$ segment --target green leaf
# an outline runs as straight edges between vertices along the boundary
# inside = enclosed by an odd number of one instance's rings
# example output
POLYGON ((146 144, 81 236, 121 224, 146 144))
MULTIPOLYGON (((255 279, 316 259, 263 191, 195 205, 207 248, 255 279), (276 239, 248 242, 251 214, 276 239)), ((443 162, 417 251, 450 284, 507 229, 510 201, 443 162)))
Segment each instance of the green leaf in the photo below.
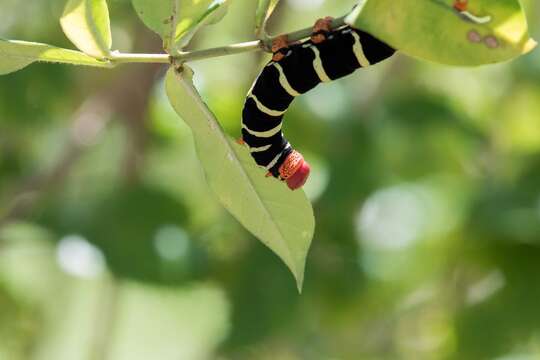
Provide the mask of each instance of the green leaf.
POLYGON ((258 37, 264 34, 267 22, 273 12, 278 4, 280 0, 259 0, 258 5, 256 12, 256 33, 258 37))
POLYGON ((434 62, 452 65, 471 66, 501 62, 509 60, 531 51, 537 44, 529 37, 527 21, 522 6, 518 0, 469 0, 468 13, 482 19, 479 23, 453 9, 454 0, 361 0, 359 4, 347 18, 346 23, 372 34, 407 55, 434 62))
POLYGON ((174 49, 177 43, 179 43, 180 48, 185 47, 193 35, 200 27, 218 22, 225 14, 230 0, 162 0, 158 1, 152 0, 132 0, 132 3, 137 13, 145 25, 161 36, 164 42, 165 48, 170 51, 174 49))
POLYGON ((21 41, 7 40, 0 39, 0 75, 10 73, 21 69, 37 61, 43 62, 60 63, 101 67, 109 68, 114 66, 111 63, 98 60, 81 52, 60 48, 44 44, 21 41))
POLYGON ((171 68, 167 74, 166 83, 167 94, 175 110, 191 128, 194 136, 198 154, 203 166, 208 183, 223 204, 245 227, 278 255, 290 269, 295 277, 300 290, 302 286, 306 258, 314 232, 314 220, 312 206, 302 191, 292 192, 282 183, 272 178, 265 177, 265 172, 255 164, 246 147, 238 144, 225 134, 212 113, 200 97, 192 82, 192 71, 186 66, 181 74, 171 68))
POLYGON ((176 39, 178 47, 182 48, 188 45, 192 38, 198 30, 204 26, 218 23, 226 15, 230 3, 225 0, 215 1, 210 6, 205 13, 198 17, 193 18, 193 20, 186 21, 186 20, 178 24, 176 35, 176 39))
POLYGON ((153 0, 132 0, 132 5, 140 18, 146 26, 161 36, 164 41, 168 40, 170 36, 173 18, 173 10, 175 7, 175 0, 161 0, 157 1, 153 0))
POLYGON ((67 37, 83 52, 91 56, 99 58, 107 57, 110 53, 112 42, 109 14, 106 0, 69 0, 67 3, 60 21, 63 30, 67 37))

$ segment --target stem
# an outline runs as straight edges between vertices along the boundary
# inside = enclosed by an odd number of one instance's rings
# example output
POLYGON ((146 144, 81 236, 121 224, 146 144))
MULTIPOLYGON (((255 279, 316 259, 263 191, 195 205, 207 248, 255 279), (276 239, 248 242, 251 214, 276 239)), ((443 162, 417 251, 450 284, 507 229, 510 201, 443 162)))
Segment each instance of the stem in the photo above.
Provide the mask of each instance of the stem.
POLYGON ((202 50, 189 52, 179 52, 177 56, 174 56, 174 59, 183 62, 187 62, 200 60, 204 59, 217 57, 242 53, 261 50, 265 50, 262 41, 252 41, 249 42, 234 44, 226 46, 202 50))
MULTIPOLYGON (((113 63, 119 64, 126 63, 170 63, 174 60, 180 63, 182 63, 236 54, 261 50, 269 53, 272 46, 272 42, 277 36, 272 37, 267 37, 263 40, 259 40, 235 44, 219 47, 201 50, 184 52, 180 51, 174 57, 167 54, 124 54, 117 52, 113 52, 109 59, 113 63)), ((290 43, 302 40, 311 36, 312 31, 312 27, 307 28, 286 34, 290 43)), ((341 17, 333 20, 332 24, 332 28, 336 29, 345 25, 345 17, 341 17)))
POLYGON ((109 59, 111 62, 120 64, 125 63, 170 63, 170 56, 167 54, 125 54, 114 52, 109 59))

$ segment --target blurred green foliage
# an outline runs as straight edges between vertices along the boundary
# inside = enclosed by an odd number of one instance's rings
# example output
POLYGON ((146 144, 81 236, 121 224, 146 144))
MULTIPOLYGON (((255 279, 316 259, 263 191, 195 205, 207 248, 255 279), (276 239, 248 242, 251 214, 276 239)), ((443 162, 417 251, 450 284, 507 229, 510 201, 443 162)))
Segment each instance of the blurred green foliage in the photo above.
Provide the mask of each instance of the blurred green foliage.
MULTIPOLYGON (((204 180, 188 128, 180 122, 168 103, 162 85, 165 67, 126 65, 112 71, 39 64, 0 78, 0 359, 309 359, 537 359, 540 355, 540 290, 535 281, 540 271, 540 51, 512 63, 466 70, 432 65, 401 56, 343 80, 318 88, 295 102, 284 125, 290 139, 316 166, 307 190, 314 203, 318 228, 309 254, 303 295, 299 296, 282 262, 253 238, 215 201, 204 180)), ((258 53, 194 62, 196 84, 230 135, 238 136, 243 98, 266 58, 258 53)), ((65 1, 30 2, 3 0, 0 27, 2 37, 70 46, 58 23, 65 1)), ((191 44, 192 49, 251 40, 256 5, 254 1, 236 0, 221 24, 202 30, 191 44)), ((114 50, 148 52, 160 46, 159 38, 143 28, 128 0, 110 1, 114 50)), ((272 32, 285 32, 308 26, 319 16, 343 14, 351 9, 351 1, 282 1, 270 23, 272 32)), ((525 1, 533 37, 540 38, 540 4, 525 1)))

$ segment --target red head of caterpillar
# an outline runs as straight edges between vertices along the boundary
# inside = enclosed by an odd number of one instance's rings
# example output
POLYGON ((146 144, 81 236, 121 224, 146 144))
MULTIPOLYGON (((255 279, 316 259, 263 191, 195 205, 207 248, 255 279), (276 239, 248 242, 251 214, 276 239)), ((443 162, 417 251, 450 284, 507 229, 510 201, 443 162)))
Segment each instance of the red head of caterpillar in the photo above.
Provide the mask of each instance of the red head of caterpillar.
POLYGON ((287 185, 291 190, 295 190, 302 187, 305 184, 310 173, 310 165, 306 162, 301 154, 297 151, 293 151, 286 159, 279 169, 279 173, 281 178, 286 181, 287 185))

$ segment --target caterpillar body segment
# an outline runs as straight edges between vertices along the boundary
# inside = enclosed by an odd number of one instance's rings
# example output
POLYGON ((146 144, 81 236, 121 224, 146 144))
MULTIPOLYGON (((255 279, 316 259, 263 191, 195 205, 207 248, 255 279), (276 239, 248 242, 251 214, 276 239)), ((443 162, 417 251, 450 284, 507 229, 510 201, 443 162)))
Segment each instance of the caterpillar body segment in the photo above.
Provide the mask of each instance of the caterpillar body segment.
POLYGON ((254 83, 246 98, 242 116, 242 140, 249 147, 251 155, 258 165, 263 166, 273 177, 286 181, 288 186, 293 190, 303 186, 309 174, 309 166, 300 153, 294 150, 283 135, 282 128, 282 120, 287 110, 295 98, 309 91, 321 83, 329 82, 351 74, 357 69, 375 64, 393 55, 396 51, 388 45, 367 33, 347 26, 333 31, 329 28, 330 18, 318 20, 311 39, 301 43, 297 43, 283 47, 287 43, 282 37, 277 40, 278 45, 273 47, 274 57, 264 68, 254 83))

